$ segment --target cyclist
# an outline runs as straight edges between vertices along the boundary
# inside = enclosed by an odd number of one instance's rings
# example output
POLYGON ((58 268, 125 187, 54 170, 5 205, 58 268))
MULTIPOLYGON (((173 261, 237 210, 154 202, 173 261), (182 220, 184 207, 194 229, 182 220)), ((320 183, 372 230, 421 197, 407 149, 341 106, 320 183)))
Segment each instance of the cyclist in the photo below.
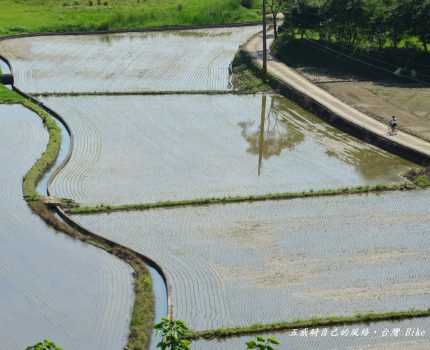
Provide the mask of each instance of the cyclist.
POLYGON ((391 135, 395 135, 396 134, 397 126, 398 122, 397 124, 397 118, 394 116, 393 115, 389 123, 390 131, 391 135))

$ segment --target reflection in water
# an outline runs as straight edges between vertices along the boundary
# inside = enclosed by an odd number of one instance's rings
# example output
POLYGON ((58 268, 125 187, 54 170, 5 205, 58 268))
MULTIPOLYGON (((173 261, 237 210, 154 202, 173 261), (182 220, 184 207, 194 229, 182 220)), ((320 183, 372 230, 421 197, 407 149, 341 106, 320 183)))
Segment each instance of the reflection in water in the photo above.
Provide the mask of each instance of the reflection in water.
MULTIPOLYGON (((289 152, 288 157, 294 157, 293 152, 297 153, 296 147, 300 144, 308 150, 307 156, 310 163, 322 151, 327 158, 320 166, 324 166, 331 157, 343 163, 353 166, 363 179, 370 181, 378 181, 385 176, 388 181, 395 181, 401 173, 405 173, 413 164, 371 145, 362 142, 340 131, 311 114, 297 107, 287 100, 277 96, 262 96, 261 113, 259 123, 255 120, 249 120, 238 123, 242 130, 241 134, 248 144, 247 153, 258 156, 258 176, 262 175, 263 161, 275 156, 279 157, 286 148, 289 152), (266 108, 268 103, 270 107, 266 108)), ((305 155, 301 153, 300 157, 305 155)))
POLYGON ((266 112, 266 103, 267 97, 263 93, 262 98, 262 106, 261 113, 260 128, 259 147, 258 145, 259 151, 258 172, 258 176, 262 175, 261 174, 262 160, 263 153, 264 137, 264 128, 266 112))
POLYGON ((262 103, 260 121, 258 130, 255 130, 255 121, 241 122, 237 124, 242 128, 241 136, 245 138, 249 145, 247 153, 258 155, 258 176, 261 175, 263 160, 267 160, 273 156, 280 156, 284 149, 292 150, 305 139, 305 135, 281 114, 275 105, 277 99, 270 97, 270 107, 268 113, 266 113, 267 105, 267 96, 262 94, 262 103))

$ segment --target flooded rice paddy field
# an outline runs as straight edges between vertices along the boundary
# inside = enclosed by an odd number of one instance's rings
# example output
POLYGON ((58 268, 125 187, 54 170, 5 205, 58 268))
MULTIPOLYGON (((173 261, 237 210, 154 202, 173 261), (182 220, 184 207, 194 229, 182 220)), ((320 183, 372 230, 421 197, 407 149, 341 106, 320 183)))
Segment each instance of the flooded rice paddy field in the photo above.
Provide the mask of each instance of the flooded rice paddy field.
MULTIPOLYGON (((363 324, 343 327, 308 329, 308 336, 301 335, 301 331, 265 334, 265 336, 275 336, 282 344, 279 349, 327 350, 426 350, 430 348, 430 318, 424 319, 415 319, 398 322, 388 322, 374 323, 370 325, 363 324), (416 334, 421 334, 421 330, 426 332, 423 336, 410 336, 412 331, 416 334), (328 334, 327 336, 322 336, 326 330, 328 334), (358 337, 355 335, 358 329, 358 337), (398 329, 400 331, 396 337, 398 329), (310 335, 313 330, 313 336, 310 335), (368 330, 369 334, 366 336, 368 330)), ((192 344, 192 350, 237 350, 245 347, 243 345, 253 337, 248 336, 242 336, 219 341, 215 340, 209 341, 200 340, 192 344)))
POLYGON ((128 336, 129 316, 133 303, 132 270, 128 265, 102 251, 68 238, 48 228, 38 216, 32 214, 22 197, 22 178, 45 149, 48 137, 39 118, 21 106, 9 105, 0 105, 0 160, 2 167, 0 174, 0 289, 0 329, 1 349, 20 350, 46 337, 52 338, 66 349, 100 349, 117 350, 124 347, 128 336))
POLYGON ((377 148, 363 143, 323 122, 280 96, 248 95, 244 96, 230 95, 171 95, 167 96, 63 97, 46 97, 41 100, 63 116, 71 127, 75 138, 74 149, 71 161, 55 180, 51 189, 55 195, 70 198, 82 203, 129 203, 231 196, 321 189, 404 181, 400 175, 408 171, 412 164, 377 148), (261 119, 262 103, 266 105, 266 112, 261 119))
POLYGON ((430 248, 428 237, 430 232, 429 191, 389 193, 382 196, 372 195, 306 199, 288 201, 158 210, 87 216, 74 216, 74 220, 91 230, 149 256, 158 261, 168 274, 173 286, 174 315, 198 330, 228 326, 235 326, 310 318, 315 316, 346 315, 374 311, 390 311, 428 308, 430 289, 430 248))
POLYGON ((230 88, 229 66, 240 45, 260 29, 257 27, 243 27, 239 28, 226 28, 145 33, 108 34, 104 35, 56 36, 22 38, 0 42, 0 53, 9 58, 14 68, 16 85, 29 93, 46 92, 138 91, 153 90, 225 90, 230 88))

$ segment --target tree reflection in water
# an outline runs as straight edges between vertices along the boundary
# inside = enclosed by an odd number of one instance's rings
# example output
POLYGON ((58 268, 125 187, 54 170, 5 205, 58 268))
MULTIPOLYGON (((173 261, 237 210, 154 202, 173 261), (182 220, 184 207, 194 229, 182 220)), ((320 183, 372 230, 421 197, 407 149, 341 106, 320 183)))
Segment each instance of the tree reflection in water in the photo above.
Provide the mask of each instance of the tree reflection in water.
POLYGON ((259 122, 255 121, 240 122, 238 125, 242 128, 241 134, 248 143, 248 147, 247 152, 254 155, 258 155, 258 177, 262 174, 263 160, 267 160, 274 156, 280 156, 283 150, 288 150, 293 151, 297 145, 304 141, 305 135, 293 124, 288 121, 277 109, 276 97, 269 97, 264 94, 262 96, 262 105, 260 118, 259 122), (267 99, 269 99, 270 106, 267 109, 267 99))

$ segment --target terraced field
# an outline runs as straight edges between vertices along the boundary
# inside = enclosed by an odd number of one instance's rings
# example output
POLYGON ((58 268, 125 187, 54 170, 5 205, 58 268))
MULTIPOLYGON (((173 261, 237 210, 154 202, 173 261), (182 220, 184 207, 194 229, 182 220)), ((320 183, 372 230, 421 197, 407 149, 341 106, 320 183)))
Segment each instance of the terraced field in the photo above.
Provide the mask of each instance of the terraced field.
MULTIPOLYGON (((57 36, 11 40, 0 43, 0 52, 11 58, 18 86, 31 93, 112 92, 122 96, 46 96, 40 99, 68 121, 74 136, 74 146, 71 160, 51 185, 51 193, 87 204, 117 204, 311 190, 404 181, 402 176, 413 164, 357 140, 327 125, 282 97, 275 95, 206 94, 208 90, 230 90, 229 65, 239 45, 258 29, 246 28, 89 36, 57 36), (154 92, 177 92, 177 94, 123 96, 126 92, 154 92)), ((73 220, 88 229, 154 259, 166 272, 171 285, 174 317, 185 320, 195 330, 303 319, 319 316, 355 314, 359 312, 428 309, 430 292, 429 191, 409 191, 386 194, 302 199, 283 201, 155 210, 104 215, 72 216, 73 220)), ((120 263, 114 267, 110 256, 78 243, 79 254, 69 247, 62 249, 48 245, 52 241, 76 245, 60 236, 55 237, 42 225, 48 239, 17 246, 36 255, 42 248, 45 255, 36 262, 47 261, 46 250, 52 251, 56 261, 72 261, 47 267, 48 272, 67 265, 68 271, 59 271, 73 284, 67 291, 78 301, 62 302, 52 327, 61 321, 61 326, 51 332, 65 348, 76 349, 75 339, 87 340, 92 349, 120 349, 125 344, 132 297, 130 269, 120 263), (72 319, 80 310, 75 305, 82 305, 94 319, 81 312, 78 321, 72 319), (74 268, 85 268, 86 274, 74 272, 74 268)), ((378 331, 386 327, 430 327, 428 318, 407 321, 375 324, 369 337, 357 339, 312 338, 302 339, 281 335, 288 348, 307 349, 428 349, 429 338, 381 337, 378 331)), ((199 341, 193 345, 195 349, 216 349, 237 350, 247 338, 239 337, 221 342, 199 341)), ((28 135, 7 142, 23 152, 28 135)), ((19 324, 10 325, 11 339, 18 339, 19 324)), ((53 272, 43 286, 56 286, 53 272)), ((50 335, 49 328, 36 328, 33 333, 50 335)), ((3 129, 9 133, 17 125, 6 125, 3 129)), ((16 220, 11 227, 25 224, 16 220)), ((4 160, 11 156, 4 150, 4 160)), ((157 304, 165 301, 158 295, 157 304)), ((14 261, 14 255, 4 261, 14 261)))
POLYGON ((108 92, 175 90, 225 90, 230 88, 229 66, 240 44, 247 40, 252 34, 258 31, 257 27, 206 29, 190 31, 115 34, 107 35, 33 37, 0 42, 0 51, 12 61, 14 66, 16 85, 29 93, 52 92, 88 92, 99 91, 108 92))
POLYGON ((400 175, 407 172, 412 164, 377 148, 360 142, 324 123, 313 115, 302 110, 281 96, 267 96, 265 117, 261 120, 262 96, 258 95, 239 96, 233 95, 223 95, 211 96, 203 95, 54 97, 42 98, 43 102, 61 114, 71 126, 75 137, 75 146, 71 161, 53 184, 51 191, 57 196, 70 198, 82 203, 95 204, 99 203, 116 204, 260 194, 321 189, 405 181, 400 175))
POLYGON ((427 309, 430 291, 430 279, 428 234, 430 233, 429 192, 394 193, 381 196, 357 196, 323 199, 310 199, 281 202, 229 205, 194 208, 172 209, 90 216, 73 216, 75 220, 89 229, 156 259, 167 271, 174 287, 175 317, 186 320, 195 330, 310 318, 314 316, 347 315, 359 312, 419 309, 427 309))
POLYGON ((74 241, 48 228, 36 215, 32 214, 22 197, 22 177, 46 148, 47 134, 39 118, 21 106, 9 105, 0 105, 0 160, 2 167, 0 174, 0 267, 0 329, 1 349, 20 350, 44 337, 52 337, 66 349, 105 349, 116 350, 123 347, 128 337, 129 314, 133 301, 132 270, 126 264, 104 252, 87 245, 74 241))

